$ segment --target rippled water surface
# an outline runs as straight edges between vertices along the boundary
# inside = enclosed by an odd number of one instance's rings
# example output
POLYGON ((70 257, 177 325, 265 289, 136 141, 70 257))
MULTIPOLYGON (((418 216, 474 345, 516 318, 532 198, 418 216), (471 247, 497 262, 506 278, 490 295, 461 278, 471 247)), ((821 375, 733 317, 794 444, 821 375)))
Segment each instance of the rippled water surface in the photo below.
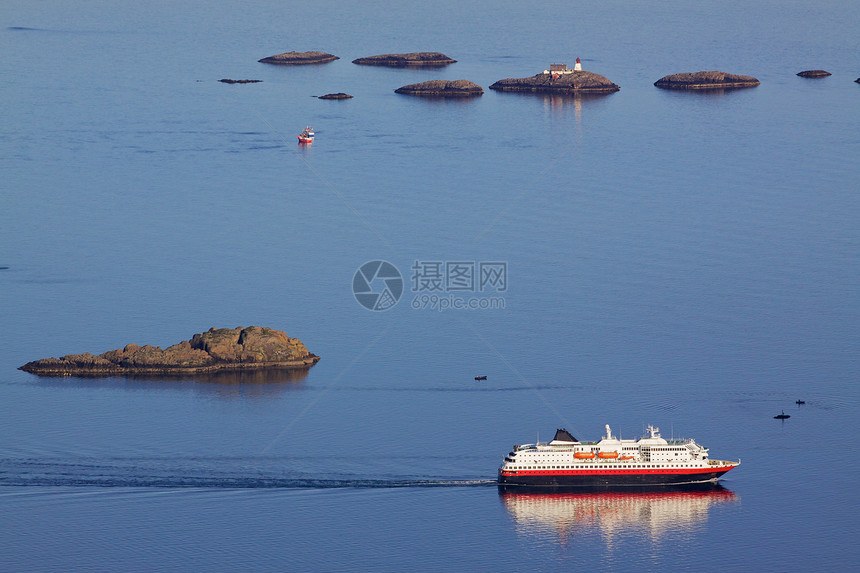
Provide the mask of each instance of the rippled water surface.
POLYGON ((100 2, 24 2, 0 10, 0 313, 5 336, 0 349, 0 571, 320 570, 852 570, 860 561, 855 540, 860 309, 860 172, 859 7, 849 2, 687 2, 405 3, 348 1, 303 3, 160 2, 106 7, 100 2), (672 491, 531 493, 497 490, 494 471, 512 444, 547 440, 561 426, 582 439, 597 439, 607 423, 623 438, 639 437, 647 423, 660 426, 665 437, 694 437, 717 459, 742 460, 717 489, 672 491), (308 372, 160 378, 38 378, 16 369, 32 359, 82 352, 99 353, 131 343, 167 346, 210 328, 255 324, 285 330, 323 358, 308 372), (495 308, 437 310, 442 300, 416 288, 415 263, 504 263, 508 282, 442 294, 496 300, 495 308), (609 96, 573 99, 487 90, 496 79, 529 76, 574 58, 622 87, 609 96), (404 292, 394 308, 379 313, 362 308, 351 292, 356 269, 370 260, 388 260, 403 276, 404 292), (661 91, 651 84, 667 74, 713 69, 756 76, 761 86, 718 94, 661 91), (394 94, 394 88, 429 79, 470 79, 485 88, 483 97, 467 100, 427 100, 394 94), (361 55, 440 50, 459 62, 433 71, 352 65, 361 55), (289 50, 326 50, 341 58, 323 66, 269 66, 256 60, 289 50), (294 137, 307 124, 317 129, 314 145, 299 148, 294 137), (820 81, 798 78, 796 72, 819 67, 834 74, 820 81), (323 101, 313 96, 349 92, 351 101, 323 101), (226 85, 220 78, 259 79, 261 83, 226 85))

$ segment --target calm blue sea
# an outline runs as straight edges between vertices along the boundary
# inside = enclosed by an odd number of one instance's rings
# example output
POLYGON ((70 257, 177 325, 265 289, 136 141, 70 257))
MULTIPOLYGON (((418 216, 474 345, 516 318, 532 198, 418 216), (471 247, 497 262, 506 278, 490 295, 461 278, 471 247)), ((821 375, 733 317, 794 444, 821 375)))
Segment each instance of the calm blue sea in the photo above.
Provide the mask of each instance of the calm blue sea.
MULTIPOLYGON (((836 0, 525 2, 519 1, 114 2, 2 2, 0 23, 0 571, 487 571, 850 570, 860 565, 856 535, 860 461, 856 427, 860 408, 860 91, 859 3, 836 0), (638 437, 646 424, 659 425, 665 437, 694 437, 717 459, 742 459, 717 490, 706 492, 500 494, 492 480, 510 445, 548 439, 562 426, 581 439, 598 439, 606 423, 623 438, 638 437), (99 353, 131 343, 168 346, 207 329, 254 324, 285 330, 323 358, 307 375, 199 377, 194 379, 40 378, 16 370, 29 360, 80 352, 99 353), (574 58, 622 87, 606 97, 579 99, 492 92, 487 87, 501 78, 529 76, 574 58), (402 276, 400 298, 388 311, 368 311, 352 294, 356 271, 368 261, 388 261, 402 276), (661 91, 651 84, 666 74, 715 69, 758 77, 760 87, 717 94, 661 91), (469 79, 484 87, 484 96, 466 101, 428 100, 394 94, 396 87, 430 79, 469 79), (355 66, 358 56, 440 50, 459 62, 434 71, 355 66), (342 58, 322 66, 270 66, 256 60, 290 50, 324 50, 342 58), (295 137, 308 124, 317 130, 314 145, 300 148, 295 137), (834 74, 818 81, 799 78, 797 72, 820 67, 834 74), (352 100, 329 102, 312 97, 332 92, 350 92, 352 100), (220 78, 263 80, 228 86, 220 78)), ((394 283, 369 276, 374 294, 394 283)))

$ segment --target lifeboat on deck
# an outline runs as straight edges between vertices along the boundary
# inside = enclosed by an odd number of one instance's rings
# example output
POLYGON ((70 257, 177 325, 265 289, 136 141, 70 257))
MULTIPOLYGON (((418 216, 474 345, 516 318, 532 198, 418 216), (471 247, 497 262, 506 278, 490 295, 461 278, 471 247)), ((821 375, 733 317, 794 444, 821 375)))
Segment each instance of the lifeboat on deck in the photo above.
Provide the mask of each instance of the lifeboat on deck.
POLYGON ((633 456, 621 456, 617 459, 622 460, 629 460, 633 459, 633 456))
POLYGON ((598 458, 605 459, 615 459, 619 457, 619 456, 618 452, 599 452, 598 454, 598 458))
POLYGON ((595 456, 594 452, 575 452, 574 454, 574 458, 579 459, 593 459, 595 456))

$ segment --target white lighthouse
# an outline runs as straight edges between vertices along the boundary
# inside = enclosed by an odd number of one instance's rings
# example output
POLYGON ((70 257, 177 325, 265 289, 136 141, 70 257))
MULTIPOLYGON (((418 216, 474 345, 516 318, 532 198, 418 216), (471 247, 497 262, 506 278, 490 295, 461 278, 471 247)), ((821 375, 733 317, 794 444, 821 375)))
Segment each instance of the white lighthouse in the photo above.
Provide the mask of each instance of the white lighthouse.
POLYGON ((579 57, 577 57, 575 62, 574 71, 582 71, 582 69, 581 62, 579 57))

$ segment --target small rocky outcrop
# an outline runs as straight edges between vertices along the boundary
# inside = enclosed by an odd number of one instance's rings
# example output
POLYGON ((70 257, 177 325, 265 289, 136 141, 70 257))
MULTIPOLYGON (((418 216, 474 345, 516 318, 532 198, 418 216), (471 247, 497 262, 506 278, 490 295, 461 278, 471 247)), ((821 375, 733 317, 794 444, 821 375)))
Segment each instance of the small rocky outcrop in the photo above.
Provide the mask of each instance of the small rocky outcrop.
POLYGON ((291 51, 257 60, 261 63, 292 65, 318 64, 327 63, 339 59, 339 57, 320 51, 315 51, 299 52, 291 51))
POLYGON ((240 80, 228 79, 226 78, 218 80, 222 83, 231 84, 238 84, 259 83, 263 80, 256 80, 246 79, 240 80))
POLYGON ((760 84, 759 80, 750 76, 731 74, 719 71, 702 71, 693 73, 680 73, 666 76, 654 83, 655 86, 666 89, 691 90, 737 88, 755 87, 760 84))
POLYGON ((796 75, 801 77, 808 78, 821 78, 826 77, 832 75, 831 73, 824 70, 806 70, 798 73, 796 75))
POLYGON ((297 369, 308 368, 318 361, 319 357, 309 352, 303 343, 297 339, 288 337, 284 332, 259 326, 251 326, 246 328, 222 329, 210 328, 207 332, 194 335, 191 339, 163 349, 158 346, 130 344, 121 349, 112 350, 99 355, 87 353, 66 355, 59 358, 47 358, 27 363, 18 369, 31 373, 46 376, 106 376, 128 374, 173 374, 200 373, 228 370, 271 368, 284 369, 297 369))
POLYGON ((450 58, 444 54, 437 52, 415 52, 417 53, 386 54, 360 58, 353 60, 352 63, 362 65, 369 65, 399 67, 425 66, 427 67, 448 65, 456 62, 456 60, 450 58))
POLYGON ((489 86, 489 89, 501 91, 534 92, 545 92, 565 94, 593 94, 610 93, 619 91, 620 87, 601 75, 591 72, 579 70, 561 74, 542 73, 526 78, 512 78, 500 80, 489 86))
POLYGON ((483 89, 479 85, 467 80, 457 80, 453 81, 439 80, 432 80, 419 83, 406 85, 395 90, 395 93, 411 95, 443 97, 466 97, 479 96, 483 94, 483 89))
POLYGON ((333 93, 327 94, 320 96, 316 96, 319 98, 317 99, 335 100, 350 99, 354 97, 349 94, 340 92, 338 93, 333 93))

